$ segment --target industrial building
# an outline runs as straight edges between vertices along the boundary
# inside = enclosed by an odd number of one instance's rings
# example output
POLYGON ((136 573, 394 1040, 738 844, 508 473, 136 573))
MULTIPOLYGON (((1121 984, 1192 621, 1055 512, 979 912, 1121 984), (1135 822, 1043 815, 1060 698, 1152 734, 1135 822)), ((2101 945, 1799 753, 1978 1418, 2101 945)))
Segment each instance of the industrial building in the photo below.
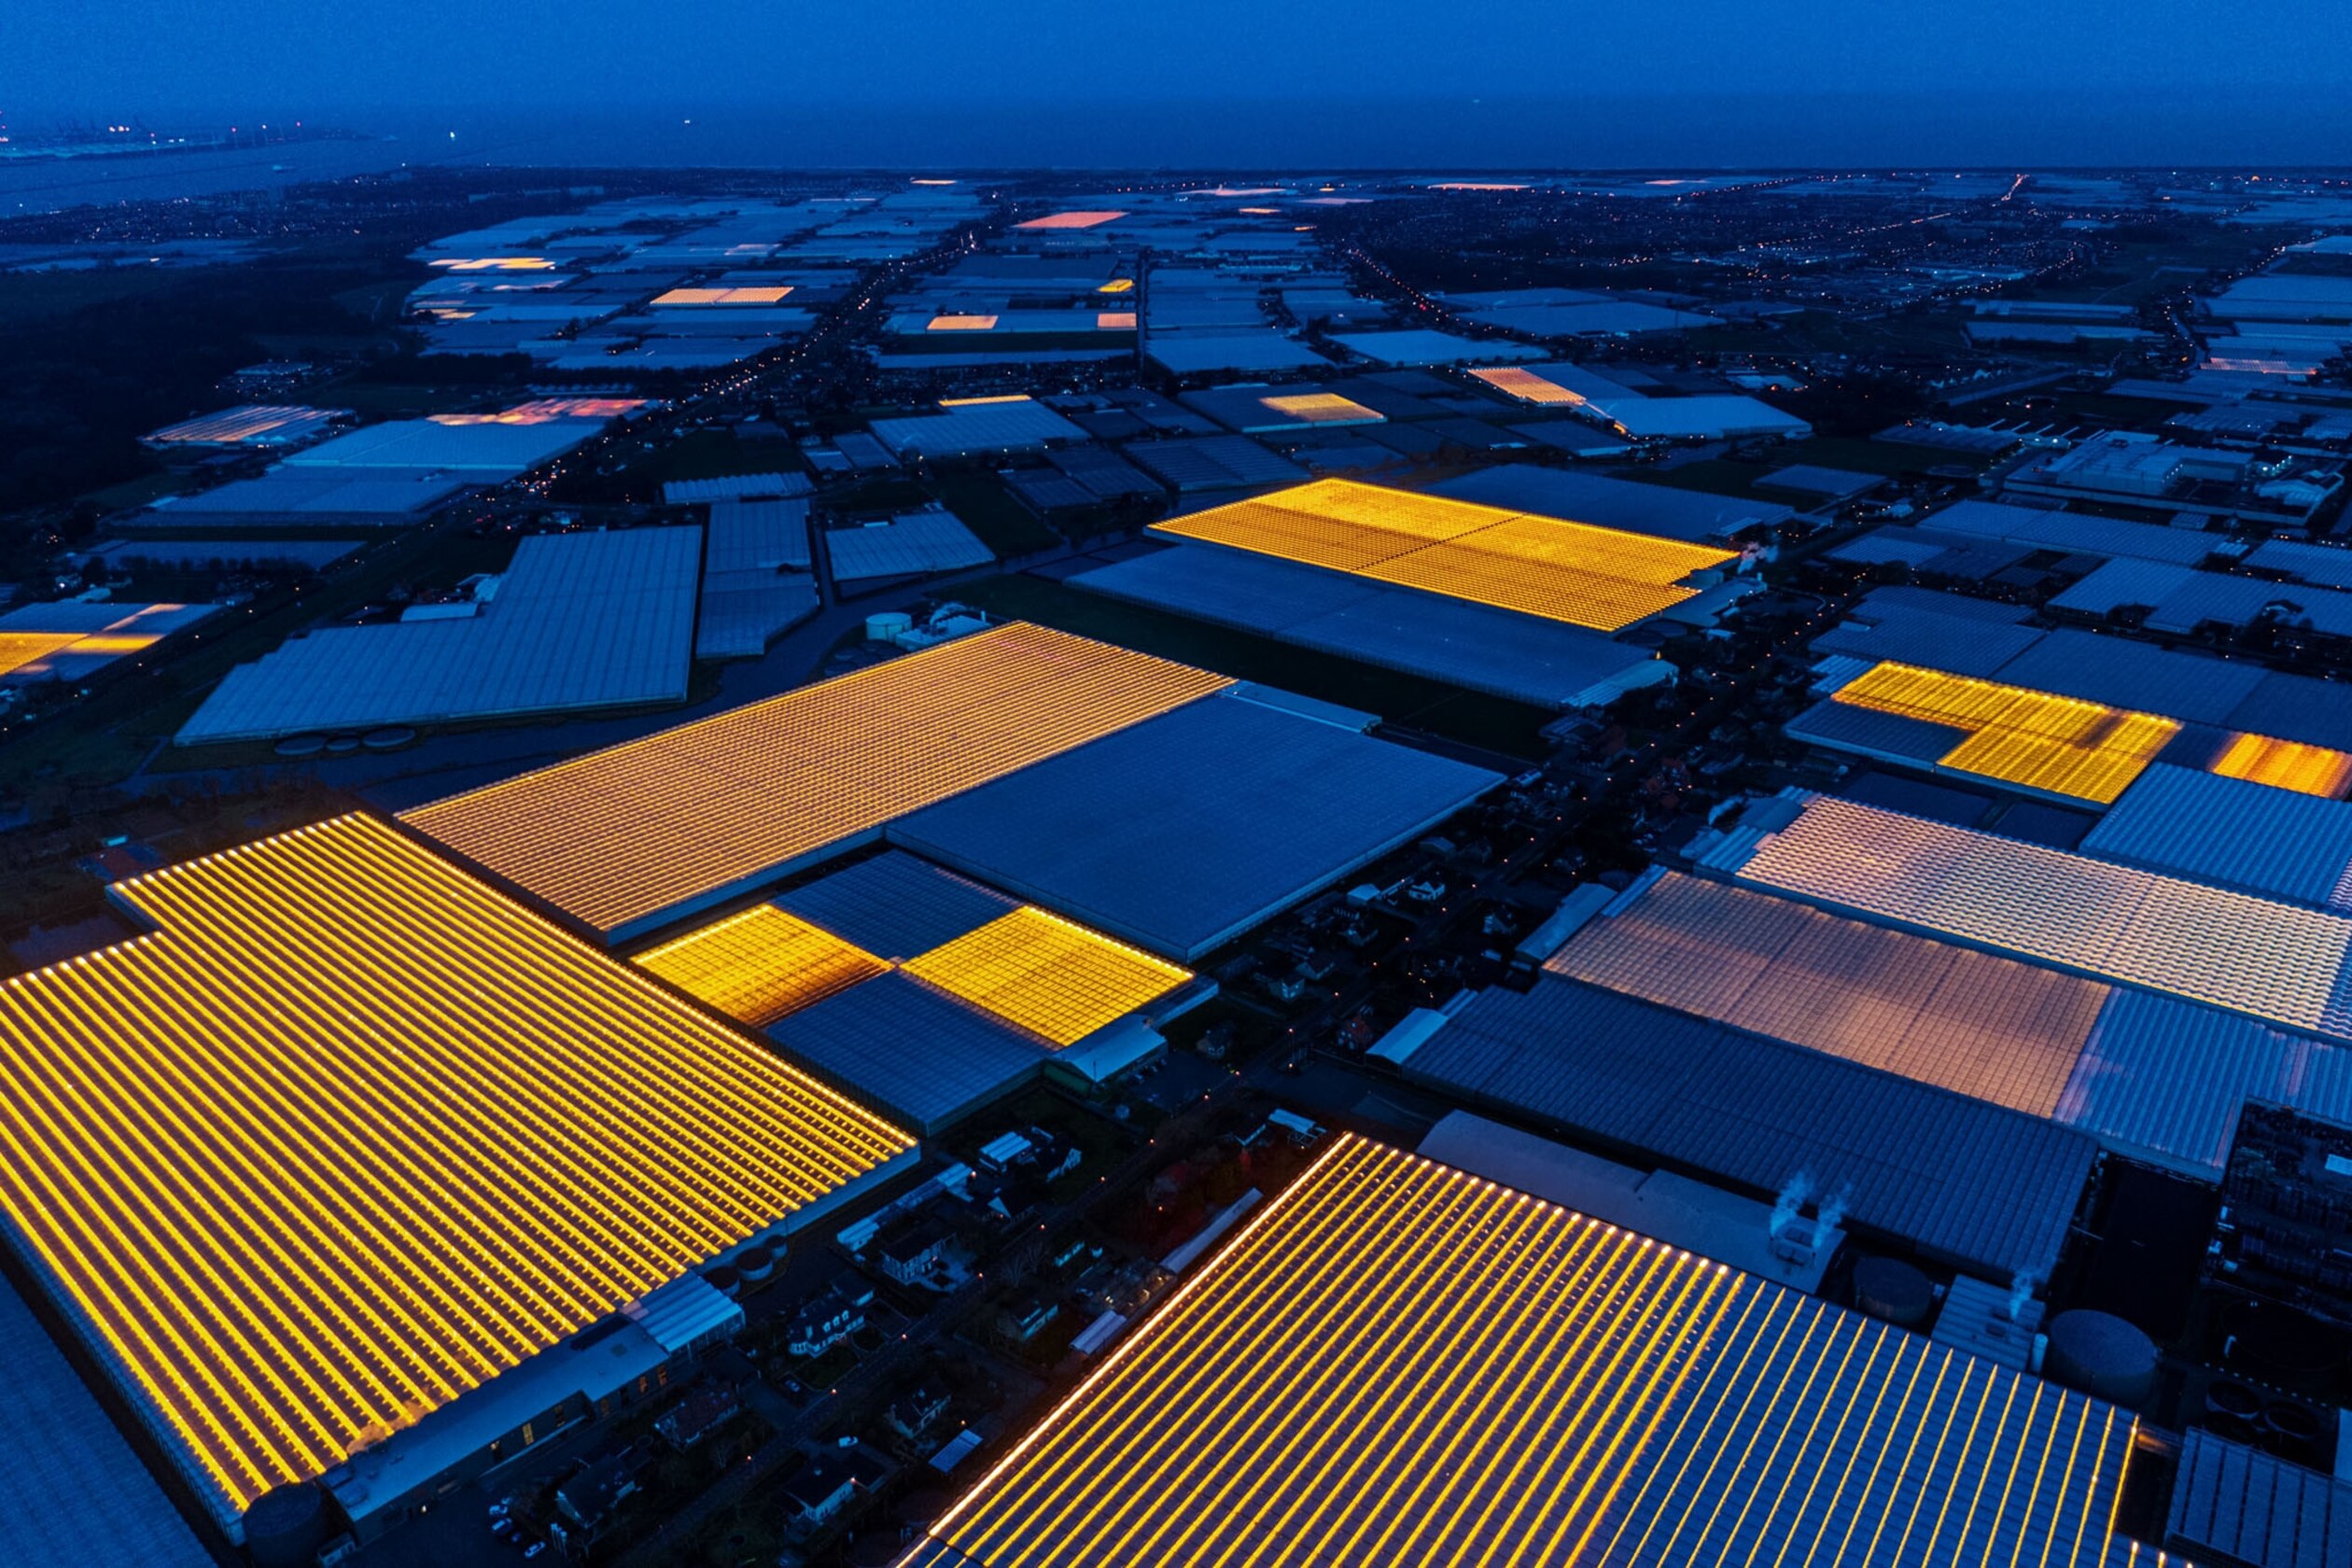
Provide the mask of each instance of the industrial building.
POLYGON ((826 530, 823 536, 832 577, 842 584, 865 584, 875 580, 909 578, 987 565, 995 555, 961 520, 942 510, 904 513, 883 522, 826 530))
POLYGON ((75 681, 87 679, 120 658, 147 651, 167 637, 203 622, 220 607, 208 604, 134 604, 77 599, 27 604, 0 615, 0 685, 26 685, 49 681, 75 681))
POLYGON ((175 736, 179 746, 684 700, 691 673, 702 549, 701 529, 686 526, 525 537, 493 593, 445 605, 413 607, 399 623, 314 630, 229 673, 175 736))
POLYGON ((410 825, 608 939, 626 942, 884 839, 1134 945, 1184 962, 1449 816, 1498 781, 1495 774, 1365 736, 1372 717, 1301 702, 1177 664, 1016 623, 407 812, 410 825))
POLYGON ((109 1561, 169 1568, 212 1568, 213 1560, 16 1290, 0 1281, 0 1351, 9 1373, 0 1385, 0 1561, 25 1565, 109 1561))
POLYGON ((1708 870, 1840 912, 2007 954, 2101 980, 2164 992, 2291 1031, 2352 1042, 2352 1017, 2343 1001, 2347 953, 2352 953, 2352 916, 2295 905, 1850 801, 1795 791, 1748 808, 1738 827, 1709 841, 1696 858, 1708 870))
POLYGON ((148 933, 12 981, 0 995, 17 1045, 4 1103, 20 1158, 0 1178, 9 1241, 233 1538, 245 1509, 273 1488, 319 1477, 370 1447, 379 1459, 430 1416, 737 1244, 803 1224, 912 1159, 909 1137, 438 858, 384 821, 354 814, 115 885, 117 901, 148 933), (232 1143, 211 1138, 187 1112, 201 1101, 202 1122, 239 1127, 232 1143))
POLYGON ((2094 1568, 2106 1562, 2135 1423, 2125 1412, 1933 1341, 1431 1161, 1343 1136, 931 1526, 901 1568, 1287 1561, 1673 1563, 1751 1561, 1770 1552, 1814 1565, 2018 1561, 2094 1568))
POLYGON ((2109 806, 2149 768, 2160 763, 2331 800, 2352 786, 2352 754, 2265 735, 2188 724, 2165 716, 1883 660, 1850 675, 1842 669, 1821 679, 1827 696, 1785 726, 1789 735, 1814 745, 2085 806, 2109 806))
POLYGON ((160 427, 141 439, 147 445, 166 450, 184 447, 263 450, 296 447, 323 438, 339 423, 354 417, 350 410, 320 409, 302 405, 246 404, 160 427))
POLYGON ((1727 545, 1737 539, 1769 535, 1795 516, 1795 509, 1779 503, 1720 496, 1589 473, 1509 463, 1477 469, 1437 483, 1432 493, 1479 504, 1574 519, 1599 526, 1697 543, 1727 545))
POLYGON ((1603 707, 1631 691, 1673 680, 1675 671, 1648 647, 1614 638, 1656 617, 1710 623, 1743 588, 1721 579, 1740 558, 1727 550, 1589 525, 1558 516, 1339 481, 1322 481, 1169 520, 1151 531, 1178 548, 1132 558, 1072 577, 1072 586, 1551 709, 1603 707))
POLYGON ((918 456, 933 460, 1041 450, 1054 443, 1090 440, 1085 431, 1045 404, 1025 395, 944 399, 935 413, 875 420, 871 427, 873 435, 896 457, 918 456))
POLYGON ((1340 481, 1323 481, 1154 525, 1156 537, 1222 546, 1610 633, 1696 598, 1739 558, 1731 552, 1627 534, 1567 520, 1340 481))
POLYGON ((637 954, 636 963, 779 1044, 790 1056, 927 1136, 1051 1071, 1086 1088, 1161 1056, 1166 1045, 1155 1026, 1213 995, 1215 987, 1185 970, 892 848, 637 954))
POLYGON ((2352 1114, 2352 1049, 2274 1029, 2167 994, 2133 988, 1827 912, 1772 894, 1660 870, 1591 917, 1544 963, 1545 975, 1617 993, 2082 1130, 2114 1152, 2205 1181, 2219 1180, 2242 1105, 2251 1098, 2341 1118, 2352 1114))

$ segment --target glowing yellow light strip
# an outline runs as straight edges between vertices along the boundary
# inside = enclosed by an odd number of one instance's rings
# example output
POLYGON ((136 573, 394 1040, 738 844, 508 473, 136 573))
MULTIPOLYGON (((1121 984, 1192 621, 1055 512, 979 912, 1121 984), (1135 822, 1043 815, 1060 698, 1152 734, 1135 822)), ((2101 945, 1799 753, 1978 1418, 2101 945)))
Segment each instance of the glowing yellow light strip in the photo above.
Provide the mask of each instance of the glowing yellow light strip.
POLYGON ((761 1028, 847 987, 889 971, 889 963, 772 904, 760 904, 637 956, 637 964, 747 1026, 761 1028))
POLYGON ((903 964, 905 972, 1064 1047, 1071 1044, 1187 982, 1192 973, 1032 906, 1022 906, 903 964))
POLYGON ((908 1137, 443 862, 375 819, 353 815, 130 881, 118 892, 159 931, 0 986, 0 1206, 59 1288, 231 1506, 313 1475, 745 1237, 765 1228, 910 1146, 908 1137))
POLYGON ((2251 734, 2235 734, 2209 768, 2212 773, 2330 799, 2341 799, 2352 783, 2352 754, 2313 745, 2286 741, 2251 734))
POLYGON ((1780 1564, 1818 1561, 1833 1529, 1876 1546, 1902 1508, 1953 1511, 1988 1560, 2056 1558, 2065 1541, 2098 1539, 2124 1455, 2065 1398, 2019 1403, 2023 1419, 1983 1449, 1950 1453, 1942 1436, 1977 1379, 1944 1376, 1956 1361, 2009 1390, 2032 1380, 1460 1172, 1344 1136, 932 1526, 931 1539, 980 1568, 1118 1561, 1219 1568, 1266 1561, 1407 1562, 1439 1568, 1525 1562, 1780 1564), (2029 1449, 2041 1457, 2031 1472, 1997 1476, 2029 1449))
POLYGON ((1156 524, 1157 533, 1243 549, 1602 630, 1615 631, 1695 595, 1684 580, 1737 560, 1736 553, 1424 495, 1329 479, 1156 524))
POLYGON ((1835 693, 1834 702, 1967 731, 1967 737, 1939 759, 1940 766, 2058 794, 2110 805, 2178 734, 2181 725, 2167 718, 1889 662, 1877 665, 1835 693))

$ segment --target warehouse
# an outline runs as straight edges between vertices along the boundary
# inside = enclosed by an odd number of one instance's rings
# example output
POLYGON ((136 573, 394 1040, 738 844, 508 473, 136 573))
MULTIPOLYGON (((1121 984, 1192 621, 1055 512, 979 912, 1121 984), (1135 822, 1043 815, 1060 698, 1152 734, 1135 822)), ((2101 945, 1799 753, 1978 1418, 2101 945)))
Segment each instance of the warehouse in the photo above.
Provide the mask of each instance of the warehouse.
POLYGON ((368 427, 288 455, 284 466, 296 469, 330 469, 349 473, 382 469, 454 473, 472 483, 495 483, 514 477, 558 456, 603 430, 607 418, 572 416, 518 422, 493 419, 455 421, 433 417, 388 422, 368 427))
POLYGON ((2249 1097, 2340 1118, 2352 1113, 2352 1049, 2287 1033, 2178 998, 2116 986, 1838 916, 1769 894, 1667 872, 1652 874, 1580 929, 1544 966, 1547 973, 2083 1130, 2112 1150, 2206 1181, 2219 1180, 2242 1106, 2249 1097))
POLYGON ((115 885, 114 897, 149 933, 13 981, 0 998, 18 1048, 5 1100, 15 1141, 39 1154, 0 1170, 9 1239, 232 1538, 244 1509, 274 1486, 309 1479, 740 1242, 805 1223, 912 1159, 911 1140, 435 857, 380 819, 354 814, 115 885), (249 1137, 194 1137, 180 1109, 190 1093, 249 1137), (93 1084, 97 1119, 73 1084, 93 1084), (286 1311, 253 1311, 263 1292, 286 1311))
POLYGON ((430 609, 454 612, 386 624, 324 628, 297 637, 226 677, 175 737, 185 745, 684 700, 692 666, 702 530, 691 526, 526 537, 491 598, 430 609))
POLYGON ((896 457, 917 456, 931 460, 1041 450, 1053 443, 1088 441, 1085 431, 1045 405, 1025 395, 942 400, 938 413, 875 420, 871 433, 896 457))
POLYGON ((1385 414, 1323 385, 1305 383, 1281 385, 1233 385, 1183 394, 1182 401, 1235 431, 1246 434, 1295 433, 1309 429, 1381 424, 1385 414))
POLYGON ((1220 700, 1195 703, 996 779, 891 823, 890 842, 1151 951, 1188 963, 1396 847, 1414 840, 1501 781, 1495 774, 1231 694, 1220 700))
POLYGON ((1774 1549, 1816 1567, 1956 1561, 2100 1568, 2135 1431, 2129 1414, 1873 1320, 1430 1161, 1344 1136, 935 1522, 901 1568, 1261 1561, 1679 1563, 1748 1561, 1774 1549))
POLYGON ((1243 435, 1227 435, 1138 441, 1125 449, 1127 458, 1180 497, 1233 489, 1271 488, 1303 483, 1309 477, 1304 469, 1243 435))
POLYGON ((1151 528, 1157 537, 1235 549, 1612 634, 1698 597, 1739 560, 1732 552, 1619 532, 1557 518, 1330 479, 1169 520, 1151 528))
POLYGON ((472 478, 447 470, 300 469, 282 465, 260 476, 230 483, 189 495, 163 497, 120 525, 128 528, 236 525, 257 527, 407 526, 473 487, 472 478))
POLYGON ((2078 846, 2081 853, 2239 891, 2312 907, 2352 913, 2352 804, 2326 795, 2277 788, 2224 775, 2159 763, 2149 767, 2101 819, 2078 846))
POLYGON ((405 812, 410 825, 610 940, 626 940, 867 843, 892 819, 1230 686, 1221 676, 1025 623, 1012 623, 405 812))
POLYGON ((1240 552, 1188 547, 1153 552, 1070 578, 1073 587, 1548 709, 1603 707, 1628 692, 1673 680, 1676 669, 1652 652, 1582 628, 1240 552))
POLYGON ((167 637, 202 622, 220 608, 215 605, 138 604, 65 600, 29 604, 0 615, 0 685, 83 680, 120 658, 145 652, 167 637))

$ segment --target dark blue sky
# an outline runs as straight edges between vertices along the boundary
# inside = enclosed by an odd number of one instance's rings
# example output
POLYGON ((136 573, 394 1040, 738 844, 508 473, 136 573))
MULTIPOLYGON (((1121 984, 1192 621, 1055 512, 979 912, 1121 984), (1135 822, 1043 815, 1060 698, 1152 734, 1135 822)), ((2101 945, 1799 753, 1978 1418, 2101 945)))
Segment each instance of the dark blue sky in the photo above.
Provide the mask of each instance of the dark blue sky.
MULTIPOLYGON (((592 111, 627 121, 910 106, 930 117, 953 105, 1032 118, 1109 104, 1253 103, 1267 157, 1345 158, 1345 128, 1310 124, 1317 103, 1444 105, 1461 115, 1547 99, 1560 118, 1550 128, 1519 109, 1489 155, 1572 158, 1646 145, 1609 114, 1673 114, 1668 102, 1748 101, 1729 120, 1694 119, 1687 156, 1738 162, 1761 128, 1801 148, 1827 94, 1875 101, 1885 132, 1900 128, 1905 99, 1951 130, 1959 115, 2003 158, 2041 113, 2084 135, 2144 147, 2148 161, 2211 156, 2352 160, 2340 137, 2352 75, 2352 0, 1627 0, 1598 6, 1565 0, 1159 0, 1124 6, 1100 0, 7 0, 0 4, 0 109, 26 130, 55 115, 419 119, 475 124, 592 111), (2264 128, 2253 146, 2223 146, 2234 119, 2264 128)), ((1363 124, 1364 162, 1378 161, 1401 127, 1363 124)), ((1155 136, 1097 119, 1102 133, 1149 151, 1155 136)), ((878 148, 905 137, 878 113, 863 129, 878 148)), ((952 157, 953 129, 942 126, 921 155, 952 157)), ((853 148, 856 128, 835 123, 828 132, 853 148)))

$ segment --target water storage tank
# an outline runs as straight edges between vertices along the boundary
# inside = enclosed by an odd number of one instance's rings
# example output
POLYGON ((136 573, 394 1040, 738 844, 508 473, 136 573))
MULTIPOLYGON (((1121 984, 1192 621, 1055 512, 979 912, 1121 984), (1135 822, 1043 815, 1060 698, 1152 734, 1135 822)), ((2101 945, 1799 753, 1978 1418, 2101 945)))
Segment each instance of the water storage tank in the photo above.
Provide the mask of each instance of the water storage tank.
POLYGON ((1854 1274, 1856 1306, 1868 1314, 1906 1328, 1919 1328, 1926 1323, 1936 1299, 1931 1282, 1920 1269, 1897 1259, 1867 1255, 1856 1263, 1854 1274))
POLYGON ((742 1286, 736 1268, 728 1265, 715 1265, 700 1271, 705 1281, 731 1298, 738 1295, 742 1286))
POLYGON ((314 1568, 319 1549, 343 1527, 325 1491, 315 1483, 298 1483, 277 1487, 258 1499, 244 1518, 246 1548, 256 1568, 314 1568))
POLYGON ((757 1282, 769 1278, 773 1272, 777 1260, 764 1244, 755 1244, 735 1254, 734 1264, 741 1280, 748 1282, 757 1282))
POLYGON ((911 615, 904 612, 889 611, 869 615, 864 622, 867 640, 886 643, 912 629, 913 622, 911 615))
POLYGON ((2146 1334, 2122 1318, 2096 1310, 2076 1309, 2060 1314, 2048 1325, 2048 1350, 2042 1372, 2051 1379, 2117 1404, 2136 1408, 2151 1390, 2157 1365, 2157 1349, 2146 1334))

